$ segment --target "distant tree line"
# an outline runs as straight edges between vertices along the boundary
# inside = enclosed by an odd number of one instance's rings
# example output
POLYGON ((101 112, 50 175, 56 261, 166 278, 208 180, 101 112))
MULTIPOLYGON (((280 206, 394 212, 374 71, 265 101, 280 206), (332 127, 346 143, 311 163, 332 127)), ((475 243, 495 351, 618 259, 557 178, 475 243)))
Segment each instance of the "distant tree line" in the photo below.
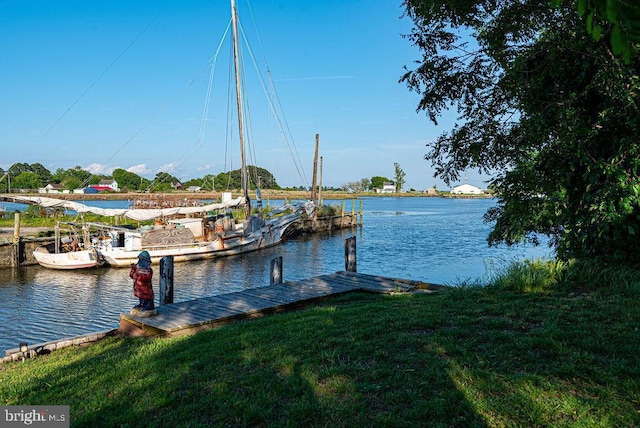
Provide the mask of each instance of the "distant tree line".
MULTIPOLYGON (((112 179, 116 181, 122 192, 165 192, 178 188, 186 189, 192 186, 200 187, 202 191, 220 191, 241 189, 241 169, 216 174, 208 174, 200 178, 195 178, 184 181, 166 172, 158 172, 152 181, 135 173, 119 168, 114 169, 111 175, 94 174, 78 166, 66 169, 58 168, 52 173, 40 163, 16 163, 6 170, 0 168, 0 192, 7 193, 22 190, 35 191, 50 184, 61 184, 64 190, 71 191, 99 184, 101 180, 112 179)), ((395 173, 394 180, 384 176, 375 176, 344 184, 340 187, 322 186, 324 191, 339 190, 357 192, 372 191, 376 189, 382 189, 385 182, 392 182, 396 187, 396 191, 401 191, 404 184, 404 172, 400 167, 398 163, 394 163, 395 173)), ((273 174, 265 168, 254 166, 249 166, 249 184, 250 190, 254 190, 258 184, 261 189, 279 190, 283 189, 277 182, 273 174)), ((285 190, 310 191, 310 186, 289 187, 285 190)))
MULTIPOLYGON (((216 175, 208 174, 201 178, 194 178, 185 182, 166 172, 158 172, 153 180, 151 180, 120 168, 116 168, 111 175, 93 174, 79 166, 66 169, 58 168, 53 174, 41 164, 14 163, 8 170, 0 169, 0 192, 6 193, 22 189, 34 191, 50 184, 61 184, 65 190, 71 191, 100 183, 103 179, 114 179, 122 191, 145 192, 143 191, 164 192, 177 188, 200 187, 203 191, 226 190, 241 189, 241 170, 220 173, 216 175)), ((248 166, 250 189, 255 189, 257 184, 264 189, 281 189, 272 173, 263 168, 255 166, 248 166)))

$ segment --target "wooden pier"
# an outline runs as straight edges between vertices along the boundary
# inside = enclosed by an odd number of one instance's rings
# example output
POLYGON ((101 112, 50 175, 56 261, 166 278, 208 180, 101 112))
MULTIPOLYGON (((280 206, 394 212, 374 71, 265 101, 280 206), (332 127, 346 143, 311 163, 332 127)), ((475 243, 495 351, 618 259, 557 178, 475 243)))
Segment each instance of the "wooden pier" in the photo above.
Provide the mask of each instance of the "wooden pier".
POLYGON ((299 281, 293 281, 221 295, 176 303, 157 307, 157 315, 146 318, 127 313, 120 315, 120 334, 139 336, 169 336, 185 334, 243 319, 257 317, 270 313, 281 311, 315 301, 350 292, 361 291, 379 293, 408 292, 418 289, 430 291, 439 290, 442 286, 419 282, 343 271, 299 281))

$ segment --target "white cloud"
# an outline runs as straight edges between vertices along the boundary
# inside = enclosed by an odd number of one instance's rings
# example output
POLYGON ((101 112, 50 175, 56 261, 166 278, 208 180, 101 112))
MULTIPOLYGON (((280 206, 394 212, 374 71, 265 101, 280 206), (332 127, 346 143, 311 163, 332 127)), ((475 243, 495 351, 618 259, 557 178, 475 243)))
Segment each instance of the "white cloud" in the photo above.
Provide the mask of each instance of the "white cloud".
POLYGON ((91 174, 100 175, 109 175, 112 173, 113 169, 107 165, 104 165, 96 163, 93 163, 88 166, 84 168, 83 169, 91 173, 91 174))
POLYGON ((177 162, 173 162, 160 166, 157 170, 157 172, 163 172, 170 173, 174 172, 179 165, 179 163, 177 162))
POLYGON ((213 168, 214 165, 212 164, 208 164, 200 166, 196 169, 199 171, 207 171, 213 168))
POLYGON ((126 169, 126 171, 137 174, 138 175, 142 175, 151 174, 152 172, 147 166, 146 164, 139 164, 137 165, 133 165, 126 169))

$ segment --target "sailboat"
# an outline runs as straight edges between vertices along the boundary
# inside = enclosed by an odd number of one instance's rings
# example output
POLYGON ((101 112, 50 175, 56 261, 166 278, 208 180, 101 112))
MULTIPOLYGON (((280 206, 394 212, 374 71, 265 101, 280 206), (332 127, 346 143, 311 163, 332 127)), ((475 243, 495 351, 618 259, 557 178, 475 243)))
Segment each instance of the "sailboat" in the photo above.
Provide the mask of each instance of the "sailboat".
MULTIPOLYGON (((95 223, 85 223, 93 231, 87 251, 97 251, 97 258, 114 267, 127 267, 136 262, 138 254, 144 250, 149 252, 153 263, 158 263, 164 256, 173 256, 176 262, 214 258, 241 254, 277 245, 285 239, 290 226, 301 218, 304 213, 311 217, 315 209, 313 202, 309 201, 286 205, 272 212, 267 217, 262 213, 260 191, 256 188, 257 212, 253 212, 249 192, 248 168, 246 163, 242 101, 243 97, 240 74, 237 14, 235 0, 231 0, 235 78, 243 196, 235 199, 227 198, 221 203, 211 204, 200 207, 179 207, 159 209, 103 209, 74 202, 50 198, 21 196, 9 197, 16 202, 30 203, 76 211, 80 214, 88 212, 110 216, 121 216, 137 220, 168 219, 163 226, 132 229, 95 223), (244 207, 245 220, 237 223, 231 216, 229 210, 235 207, 244 207), (222 214, 206 215, 214 211, 222 214)), ((72 268, 73 261, 68 257, 68 268, 72 268)), ((61 269, 62 262, 54 266, 61 269)))
MULTIPOLYGON (((149 251, 152 263, 159 263, 164 256, 173 256, 176 262, 198 260, 236 255, 278 245, 285 239, 290 226, 301 218, 304 212, 313 213, 313 207, 304 202, 293 205, 286 205, 282 209, 292 209, 293 213, 267 218, 260 212, 248 215, 244 221, 236 223, 229 212, 200 218, 187 217, 168 220, 164 226, 155 226, 151 229, 133 230, 115 226, 107 226, 88 222, 89 227, 102 232, 92 241, 98 253, 108 265, 116 267, 127 267, 136 262, 138 254, 143 250, 149 251)), ((246 206, 246 198, 237 198, 235 203, 246 206)), ((135 215, 137 210, 129 210, 128 214, 135 215)))
POLYGON ((125 230, 112 229, 108 236, 113 239, 98 240, 97 247, 99 253, 110 266, 128 266, 137 260, 137 254, 142 250, 148 251, 154 264, 165 256, 173 256, 175 261, 182 261, 236 255, 280 244, 286 235, 287 229, 305 213, 311 216, 315 208, 311 202, 300 203, 295 206, 287 205, 294 213, 265 218, 261 210, 260 190, 256 188, 258 212, 253 214, 249 193, 248 171, 246 157, 242 99, 243 98, 240 74, 237 14, 235 0, 231 0, 234 68, 235 72, 236 100, 241 163, 241 183, 243 194, 233 205, 244 206, 245 220, 237 224, 227 215, 218 215, 215 221, 211 218, 199 222, 192 219, 172 220, 169 224, 175 224, 177 229, 169 229, 159 233, 154 230, 139 235, 125 230), (194 240, 191 235, 194 231, 206 238, 201 241, 194 240), (213 234, 213 239, 208 238, 213 234))

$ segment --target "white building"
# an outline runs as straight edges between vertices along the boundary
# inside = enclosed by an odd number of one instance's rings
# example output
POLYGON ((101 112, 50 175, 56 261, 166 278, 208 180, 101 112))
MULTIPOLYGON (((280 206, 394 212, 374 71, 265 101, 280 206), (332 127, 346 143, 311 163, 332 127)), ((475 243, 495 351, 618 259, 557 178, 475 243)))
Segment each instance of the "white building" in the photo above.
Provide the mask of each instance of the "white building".
POLYGON ((37 193, 45 193, 49 194, 54 193, 64 193, 64 187, 62 184, 52 183, 48 184, 43 188, 39 188, 37 193))
POLYGON ((391 182, 383 182, 383 187, 381 191, 381 193, 393 193, 396 191, 395 187, 395 183, 391 182))
POLYGON ((465 184, 454 187, 451 192, 453 194, 459 194, 476 195, 480 195, 484 194, 483 190, 475 186, 467 184, 465 184))
POLYGON ((99 182, 98 187, 102 187, 102 188, 106 187, 115 192, 119 192, 119 187, 117 181, 113 179, 104 179, 99 182))

